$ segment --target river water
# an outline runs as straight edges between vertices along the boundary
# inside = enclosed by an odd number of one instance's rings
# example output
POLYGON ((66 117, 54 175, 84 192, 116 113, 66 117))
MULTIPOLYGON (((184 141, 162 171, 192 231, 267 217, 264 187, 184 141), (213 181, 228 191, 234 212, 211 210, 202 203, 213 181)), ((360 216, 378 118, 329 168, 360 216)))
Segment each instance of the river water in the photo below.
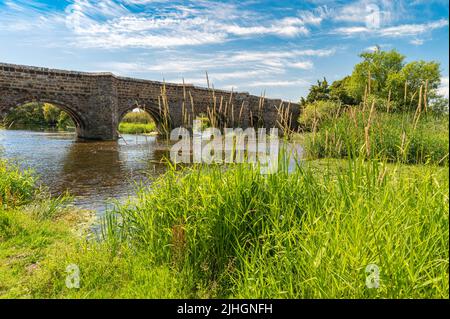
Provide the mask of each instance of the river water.
MULTIPOLYGON (((77 140, 75 133, 66 132, 19 130, 0 130, 0 156, 17 163, 23 168, 29 168, 35 171, 39 177, 39 182, 46 186, 53 195, 58 195, 68 191, 74 198, 74 204, 82 208, 96 211, 101 214, 115 200, 121 201, 136 193, 137 184, 148 181, 149 177, 154 177, 164 173, 166 166, 163 162, 163 158, 168 158, 169 154, 167 145, 158 141, 155 136, 135 135, 123 135, 123 139, 109 142, 83 141, 77 140)), ((301 158, 302 148, 298 145, 292 143, 290 152, 295 152, 297 158, 301 158)), ((292 157, 289 164, 290 171, 296 168, 296 161, 292 157)))
POLYGON ((124 135, 122 140, 110 142, 85 142, 77 141, 75 133, 65 132, 51 132, 20 130, 0 130, 0 156, 19 163, 23 168, 31 168, 37 173, 40 182, 47 186, 52 194, 57 195, 67 191, 74 196, 74 204, 80 207, 103 212, 112 199, 121 200, 135 193, 136 183, 147 180, 149 176, 156 176, 162 174, 165 169, 165 164, 161 163, 161 159, 168 154, 165 147, 159 143, 155 136, 129 135, 124 135))

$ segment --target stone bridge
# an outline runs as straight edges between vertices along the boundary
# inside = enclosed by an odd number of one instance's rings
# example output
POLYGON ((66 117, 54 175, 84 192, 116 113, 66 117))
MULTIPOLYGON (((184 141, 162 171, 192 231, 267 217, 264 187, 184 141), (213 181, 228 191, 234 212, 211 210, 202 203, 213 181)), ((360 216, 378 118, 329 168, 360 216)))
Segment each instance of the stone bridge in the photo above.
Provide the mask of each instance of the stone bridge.
POLYGON ((152 117, 160 128, 164 119, 169 118, 171 127, 188 126, 199 114, 220 114, 227 127, 240 127, 245 128, 250 126, 271 128, 283 126, 287 123, 295 130, 300 106, 272 99, 265 99, 245 93, 241 93, 197 87, 189 84, 173 84, 115 76, 111 73, 87 73, 0 63, 0 118, 13 108, 29 102, 46 102, 55 105, 70 115, 76 125, 78 137, 83 139, 114 140, 118 138, 118 125, 125 114, 137 107, 144 108, 152 117), (169 117, 163 115, 168 108, 169 117))

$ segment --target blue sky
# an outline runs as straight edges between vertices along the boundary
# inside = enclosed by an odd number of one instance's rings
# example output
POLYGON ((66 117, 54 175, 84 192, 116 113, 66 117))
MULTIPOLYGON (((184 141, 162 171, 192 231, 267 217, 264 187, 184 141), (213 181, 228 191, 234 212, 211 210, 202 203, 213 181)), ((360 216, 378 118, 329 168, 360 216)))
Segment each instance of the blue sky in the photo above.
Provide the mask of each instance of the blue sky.
POLYGON ((441 93, 448 96, 449 52, 448 1, 436 0, 394 1, 381 0, 339 1, 312 0, 308 1, 216 1, 114 0, 0 0, 0 61, 4 62, 85 71, 110 71, 119 75, 172 82, 184 82, 206 86, 205 70, 216 88, 244 91, 259 95, 264 89, 267 96, 296 101, 306 94, 310 85, 325 76, 330 82, 351 73, 352 66, 359 61, 358 54, 377 45, 386 50, 395 48, 412 60, 435 60, 441 63, 442 77, 441 93))

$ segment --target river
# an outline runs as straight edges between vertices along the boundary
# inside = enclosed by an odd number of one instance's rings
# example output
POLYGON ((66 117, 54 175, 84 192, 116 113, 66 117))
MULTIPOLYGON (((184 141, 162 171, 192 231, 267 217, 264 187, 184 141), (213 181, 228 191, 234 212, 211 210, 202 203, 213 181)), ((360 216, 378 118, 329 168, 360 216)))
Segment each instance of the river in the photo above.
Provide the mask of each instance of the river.
MULTIPOLYGON (((68 191, 74 198, 74 204, 79 207, 96 211, 101 215, 113 201, 121 201, 136 193, 137 183, 148 181, 148 178, 158 176, 165 172, 166 166, 162 161, 164 157, 169 158, 167 145, 158 141, 155 136, 135 135, 123 135, 123 139, 108 142, 102 141, 81 141, 77 140, 75 133, 54 131, 10 130, 0 130, 0 156, 17 163, 23 168, 33 169, 39 178, 39 182, 47 187, 52 195, 58 195, 68 191)), ((291 144, 291 152, 295 152, 298 159, 302 157, 302 148, 297 144, 291 144)), ((290 172, 296 167, 296 162, 292 156, 289 165, 290 172)))
POLYGON ((166 167, 160 160, 168 154, 163 145, 159 144, 155 136, 131 135, 124 135, 119 141, 103 142, 92 141, 88 142, 77 141, 75 133, 65 132, 51 132, 23 130, 0 130, 0 156, 18 163, 23 168, 31 168, 37 173, 40 182, 49 188, 50 192, 55 195, 61 194, 67 191, 74 196, 74 204, 79 207, 103 212, 111 199, 122 200, 135 193, 136 183, 147 180, 149 176, 156 176, 162 174, 166 167))

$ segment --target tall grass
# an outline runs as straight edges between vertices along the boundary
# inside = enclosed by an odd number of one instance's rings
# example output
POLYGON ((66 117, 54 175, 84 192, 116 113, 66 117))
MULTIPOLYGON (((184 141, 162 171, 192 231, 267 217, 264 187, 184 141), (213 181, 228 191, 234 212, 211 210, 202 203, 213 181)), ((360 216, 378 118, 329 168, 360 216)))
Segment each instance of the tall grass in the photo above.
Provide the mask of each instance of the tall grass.
POLYGON ((371 158, 380 158, 390 161, 411 164, 423 163, 448 164, 449 142, 449 126, 448 117, 430 114, 422 114, 419 119, 418 114, 406 113, 390 113, 378 112, 372 108, 362 111, 355 108, 348 108, 341 116, 332 118, 321 124, 320 130, 309 135, 306 142, 306 149, 310 157, 317 158, 329 157, 340 158, 364 156, 371 158))
POLYGON ((171 170, 163 177, 156 180, 151 189, 141 189, 135 202, 119 206, 107 215, 104 231, 107 243, 117 256, 124 246, 136 254, 147 256, 150 267, 167 267, 179 273, 190 296, 195 297, 206 288, 212 297, 273 298, 277 297, 306 298, 435 298, 448 298, 448 168, 424 167, 406 171, 400 166, 354 158, 346 163, 301 166, 291 174, 284 171, 268 176, 260 175, 257 169, 240 165, 225 170, 219 167, 189 168, 179 172, 171 170), (368 289, 365 285, 365 266, 375 263, 380 269, 380 288, 368 289))
POLYGON ((32 200, 35 194, 36 179, 31 170, 21 170, 19 166, 7 163, 5 160, 0 159, 0 206, 5 208, 18 206, 29 202, 32 200))
POLYGON ((229 298, 448 298, 448 249, 449 245, 448 222, 448 167, 396 165, 360 158, 347 161, 326 160, 301 163, 291 174, 284 168, 272 175, 260 175, 258 168, 243 164, 224 167, 214 166, 171 169, 148 187, 141 187, 136 198, 107 212, 103 226, 104 241, 76 241, 54 212, 62 204, 48 205, 48 201, 18 210, 0 208, 0 293, 7 296, 46 297, 165 297, 229 298), (80 290, 65 288, 66 266, 74 263, 80 268, 81 282, 80 290), (371 289, 366 287, 366 267, 375 263, 380 269, 380 287, 371 289), (26 251, 26 258, 14 258, 26 251))

